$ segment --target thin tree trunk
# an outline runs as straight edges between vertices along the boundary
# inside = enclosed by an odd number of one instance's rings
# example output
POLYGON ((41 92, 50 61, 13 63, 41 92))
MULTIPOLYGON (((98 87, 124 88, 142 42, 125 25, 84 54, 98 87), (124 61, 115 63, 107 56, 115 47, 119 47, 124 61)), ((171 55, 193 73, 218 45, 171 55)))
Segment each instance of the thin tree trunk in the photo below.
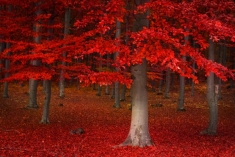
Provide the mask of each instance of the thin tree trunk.
MULTIPOLYGON (((218 86, 217 84, 215 89, 214 80, 214 73, 210 72, 210 74, 207 78, 207 100, 209 107, 209 123, 207 128, 200 133, 203 134, 214 135, 217 133, 218 117, 218 86)), ((209 50, 209 60, 215 61, 214 60, 214 42, 211 40, 209 40, 209 45, 210 43, 209 50)))
POLYGON ((112 84, 111 99, 113 99, 115 98, 115 83, 112 84))
MULTIPOLYGON (((120 96, 119 87, 120 85, 118 81, 116 81, 115 84, 115 102, 114 107, 116 108, 120 108, 120 96)), ((119 20, 116 20, 116 34, 115 38, 118 40, 120 39, 121 33, 121 24, 119 20)), ((116 52, 115 55, 115 59, 119 56, 119 52, 116 52)), ((116 69, 117 73, 119 70, 117 67, 116 69)), ((117 47, 119 43, 116 43, 117 47)))
MULTIPOLYGON (((226 43, 224 40, 224 44, 220 45, 220 49, 218 62, 223 65, 227 64, 226 63, 226 59, 227 49, 226 43)), ((218 81, 217 84, 219 85, 218 98, 218 99, 222 99, 222 87, 221 89, 222 84, 222 80, 218 77, 218 81)))
MULTIPOLYGON (((179 89, 180 88, 178 101, 178 105, 177 110, 180 111, 186 111, 184 105, 184 101, 185 85, 185 78, 184 76, 180 76, 180 85, 179 89)), ((185 38, 185 43, 186 45, 189 40, 189 37, 188 34, 185 38)), ((186 56, 184 54, 182 57, 182 60, 185 64, 186 60, 186 56)))
POLYGON ((108 84, 105 89, 105 95, 109 95, 110 94, 109 91, 110 93, 110 88, 108 84))
MULTIPOLYGON (((108 84, 105 89, 105 95, 109 95, 110 93, 110 86, 108 84)), ((111 57, 110 58, 110 54, 107 54, 107 61, 108 59, 107 65, 107 69, 110 69, 110 62, 109 61, 111 57)))
MULTIPOLYGON (((10 61, 11 60, 7 59, 5 61, 5 67, 6 73, 5 74, 5 78, 8 78, 9 76, 9 72, 8 71, 10 67, 10 61)), ((8 98, 9 97, 8 88, 8 82, 4 82, 4 87, 3 96, 4 98, 8 98)), ((9 4, 8 12, 11 12, 12 10, 12 6, 10 5, 9 4)), ((6 45, 7 50, 9 47, 10 49, 10 45, 9 41, 6 45)), ((7 54, 10 55, 10 53, 7 54)))
MULTIPOLYGON (((180 88, 178 101, 178 105, 177 110, 180 111, 186 111, 184 105, 184 99, 185 85, 185 77, 184 76, 180 76, 180 87, 178 88, 180 88)), ((183 56, 182 59, 184 61, 186 61, 186 56, 183 56)))
MULTIPOLYGON (((234 88, 235 87, 234 82, 233 78, 232 80, 231 78, 229 82, 230 82, 230 85, 226 88, 234 88)), ((233 65, 233 69, 235 69, 235 60, 232 61, 233 65)), ((234 50, 235 50, 235 48, 231 49, 234 50)))
MULTIPOLYGON (((44 124, 48 124, 49 122, 49 109, 51 97, 51 80, 44 80, 43 83, 43 89, 45 96, 43 111, 42 115, 42 119, 41 119, 40 123, 44 124)), ((54 29, 50 28, 49 27, 48 32, 49 35, 47 39, 48 41, 52 40, 52 36, 53 30, 54 29)), ((49 20, 49 24, 50 26, 53 25, 54 21, 54 17, 52 15, 49 20)), ((51 14, 54 15, 54 13, 51 14)))
MULTIPOLYGON (((66 8, 65 13, 64 32, 64 39, 68 36, 69 32, 70 22, 71 10, 70 8, 66 8)), ((60 77, 59 86, 59 97, 64 98, 65 96, 64 89, 65 91, 65 82, 64 73, 64 69, 61 69, 60 77)), ((66 52, 63 52, 63 58, 66 58, 67 54, 66 52)), ((62 61, 62 66, 66 66, 66 62, 62 61)))
POLYGON ((98 83, 98 87, 96 96, 101 96, 101 87, 98 83))
MULTIPOLYGON (((5 78, 8 78, 9 76, 9 72, 8 71, 10 67, 10 61, 11 60, 7 59, 5 61, 5 70, 6 70, 5 74, 5 78)), ((4 87, 3 96, 4 98, 8 98, 9 97, 8 90, 8 82, 4 82, 4 87)), ((10 43, 7 43, 6 46, 7 49, 10 48, 10 43)), ((10 53, 7 54, 10 55, 10 53)))
MULTIPOLYGON (((157 95, 162 95, 163 94, 162 91, 163 82, 163 78, 162 78, 159 80, 158 89, 157 95)), ((163 76, 163 72, 161 72, 162 77, 163 76)))
MULTIPOLYGON (((99 67, 99 72, 103 71, 102 70, 102 55, 100 54, 99 58, 100 56, 99 67)), ((101 96, 101 89, 102 91, 100 84, 98 84, 98 90, 96 95, 99 96, 101 96)))
MULTIPOLYGON (((0 53, 2 53, 4 51, 5 47, 5 43, 4 42, 0 42, 0 53)), ((0 60, 0 66, 2 64, 2 60, 0 60)), ((2 72, 1 66, 0 68, 0 74, 2 72)), ((2 79, 2 76, 0 75, 0 79, 2 79)))
POLYGON ((120 104, 120 97, 119 86, 119 82, 115 82, 115 97, 114 101, 115 99, 114 107, 116 108, 120 108, 121 107, 120 104))
MULTIPOLYGON (((128 13, 125 17, 125 21, 126 23, 125 27, 126 31, 125 38, 125 44, 128 45, 129 41, 129 36, 127 32, 129 32, 129 20, 128 15, 129 17, 128 13)), ((127 88, 125 84, 123 84, 122 87, 122 89, 120 97, 120 101, 125 101, 126 90, 127 88)), ((130 10, 130 3, 129 5, 128 0, 126 0, 126 10, 130 10)))
MULTIPOLYGON (((195 84, 193 80, 191 82, 191 96, 194 96, 195 94, 195 84)), ((193 68, 194 70, 196 65, 195 64, 195 60, 193 60, 193 68)), ((195 75, 195 72, 193 72, 193 75, 195 75)))
POLYGON ((169 98, 170 85, 171 79, 170 74, 171 76, 171 72, 170 68, 167 68, 166 75, 166 83, 165 94, 165 98, 169 98))
POLYGON ((45 97, 43 111, 42 118, 40 122, 40 123, 47 124, 49 123, 49 108, 51 97, 51 80, 44 80, 44 87, 45 97))
POLYGON ((126 89, 126 85, 124 83, 122 86, 122 89, 120 97, 120 101, 125 101, 125 97, 126 89))

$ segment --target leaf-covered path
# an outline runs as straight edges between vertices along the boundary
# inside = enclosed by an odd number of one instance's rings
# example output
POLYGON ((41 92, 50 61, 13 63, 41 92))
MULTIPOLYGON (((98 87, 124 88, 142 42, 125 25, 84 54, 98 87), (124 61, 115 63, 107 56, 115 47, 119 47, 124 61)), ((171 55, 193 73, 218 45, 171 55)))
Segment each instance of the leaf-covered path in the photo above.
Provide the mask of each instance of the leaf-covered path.
MULTIPOLYGON (((208 108, 206 103, 205 86, 200 85, 196 86, 196 92, 194 97, 190 96, 190 88, 187 89, 185 102, 186 112, 176 112, 176 106, 178 94, 177 85, 170 95, 171 99, 164 99, 162 95, 158 95, 153 92, 149 92, 149 113, 150 133, 156 147, 136 148, 138 147, 124 147, 114 148, 113 146, 117 145, 123 142, 128 133, 130 124, 131 111, 126 108, 130 102, 130 98, 121 104, 122 108, 119 109, 113 108, 113 101, 108 95, 96 96, 96 92, 88 88, 77 89, 73 87, 66 88, 66 96, 63 100, 58 98, 58 90, 54 85, 50 111, 50 124, 46 125, 38 124, 41 119, 43 101, 44 97, 42 87, 38 87, 38 97, 39 109, 25 109, 28 102, 27 87, 21 87, 15 84, 10 84, 10 98, 4 98, 0 97, 0 156, 6 157, 13 156, 54 157, 59 157, 102 156, 106 157, 111 156, 121 157, 128 156, 134 157, 143 156, 163 156, 161 157, 177 156, 181 157, 185 156, 201 156, 205 157, 213 156, 228 157, 235 156, 235 136, 234 132, 235 126, 235 106, 234 89, 226 90, 225 84, 223 91, 223 98, 219 103, 219 128, 217 136, 202 136, 198 133, 206 127, 208 120, 208 108), (81 135, 72 135, 69 131, 82 127, 86 132, 81 135), (158 103, 164 104, 162 107, 152 107, 158 103)), ((1 92, 3 87, 1 85, 1 92)))

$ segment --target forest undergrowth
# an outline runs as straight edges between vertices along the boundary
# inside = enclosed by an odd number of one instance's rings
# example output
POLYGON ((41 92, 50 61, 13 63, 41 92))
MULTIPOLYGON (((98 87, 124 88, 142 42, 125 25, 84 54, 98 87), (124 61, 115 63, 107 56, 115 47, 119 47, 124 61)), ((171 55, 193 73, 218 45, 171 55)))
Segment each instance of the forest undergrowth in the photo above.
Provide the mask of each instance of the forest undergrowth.
MULTIPOLYGON (((121 102, 121 109, 113 108, 114 100, 110 98, 110 95, 104 95, 104 86, 100 97, 96 96, 96 91, 87 87, 78 89, 74 86, 67 87, 65 92, 66 97, 62 99, 58 97, 58 87, 54 85, 52 91, 52 96, 50 110, 50 124, 45 125, 39 123, 41 119, 44 97, 43 91, 40 85, 38 89, 38 109, 27 109, 28 97, 27 93, 28 89, 27 85, 22 87, 18 84, 12 82, 9 86, 9 98, 4 98, 0 97, 0 157, 18 157, 22 156, 43 157, 78 157, 82 156, 87 157, 93 156, 100 157, 116 156, 117 157, 140 157, 144 156, 153 157, 186 157, 191 156, 216 157, 228 157, 235 156, 235 96, 235 89, 226 89, 227 85, 223 83, 222 94, 222 98, 219 102, 219 117, 218 134, 215 136, 203 136, 198 133, 207 127, 209 113, 206 98, 206 88, 205 84, 200 84, 195 86, 195 95, 191 96, 191 88, 187 86, 185 97, 185 112, 178 112, 176 109, 178 98, 178 87, 176 84, 171 90, 169 99, 165 99, 163 95, 158 95, 150 89, 149 92, 149 129, 151 137, 155 144, 154 147, 139 148, 137 147, 114 147, 124 141, 128 134, 131 117, 131 110, 127 109, 130 102, 130 97, 128 91, 126 101, 121 102), (78 128, 83 128, 84 134, 79 135, 75 134, 71 134, 71 131, 78 128), (158 108, 156 104, 163 104, 158 108)), ((2 84, 0 88, 3 92, 2 84)))

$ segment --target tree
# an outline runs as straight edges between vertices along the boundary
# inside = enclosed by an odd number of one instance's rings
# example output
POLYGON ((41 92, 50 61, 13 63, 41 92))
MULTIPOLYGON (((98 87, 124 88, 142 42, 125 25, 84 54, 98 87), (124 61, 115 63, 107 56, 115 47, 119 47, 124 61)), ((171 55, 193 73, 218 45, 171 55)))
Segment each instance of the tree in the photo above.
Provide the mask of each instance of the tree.
MULTIPOLYGON (((29 103, 27 107, 30 108, 36 108, 38 107, 37 100, 37 94, 38 80, 31 78, 29 81, 29 103)), ((38 44, 40 44, 41 37, 40 34, 41 30, 40 21, 36 21, 36 23, 34 25, 34 30, 36 34, 36 36, 34 38, 34 42, 38 44)), ((40 16, 41 13, 42 15, 41 9, 42 8, 40 8, 42 4, 41 4, 42 2, 40 1, 38 2, 36 2, 36 17, 40 16)), ((37 61, 36 59, 31 62, 31 64, 34 66, 39 66, 40 63, 38 59, 37 61)))
MULTIPOLYGON (((51 80, 49 79, 44 79, 43 82, 43 89, 45 96, 44 105, 43 109, 42 118, 40 122, 40 123, 45 124, 46 124, 50 123, 49 118, 49 109, 51 97, 51 80)), ((49 20, 48 25, 51 26, 52 26, 54 22, 55 15, 54 11, 55 12, 54 8, 52 8, 51 15, 49 19, 47 20, 49 20)), ((52 36, 53 30, 52 28, 48 28, 48 35, 47 39, 48 41, 52 40, 52 36)), ((46 66, 48 68, 50 67, 47 63, 46 66)))
MULTIPOLYGON (((10 67, 9 68, 10 64, 10 60, 8 59, 6 59, 5 62, 5 67, 6 73, 5 74, 5 78, 9 77, 9 72, 8 71, 10 67)), ((8 98, 9 97, 8 90, 8 82, 4 82, 4 87, 3 96, 4 98, 8 98)), ((11 12, 12 11, 12 7, 10 4, 8 7, 8 12, 11 12)), ((6 48, 7 50, 10 46, 10 44, 8 41, 6 44, 6 48)), ((10 55, 10 52, 7 54, 10 55)))
POLYGON ((165 98, 169 98, 169 92, 170 88, 171 76, 170 78, 171 73, 170 68, 167 68, 166 73, 166 81, 165 94, 165 98))
MULTIPOLYGON (((184 76, 180 76, 180 86, 179 97, 177 110, 180 111, 186 111, 184 107, 184 94, 185 82, 185 78, 184 76)), ((184 56, 186 55, 182 56, 182 62, 186 63, 186 56, 184 56)), ((186 36, 185 39, 185 44, 187 44, 188 40, 188 36, 186 36)))
MULTIPOLYGON (((141 147, 154 145, 152 141, 149 133, 148 122, 148 108, 147 87, 147 63, 146 59, 142 59, 142 63, 140 64, 132 65, 131 70, 131 76, 133 80, 133 83, 131 87, 132 93, 131 92, 132 102, 132 114, 130 130, 128 135, 125 141, 120 145, 124 146, 123 145, 139 146, 141 147)), ((145 12, 145 13, 137 15, 137 19, 134 23, 134 31, 138 31, 144 27, 149 27, 149 22, 146 18, 149 12, 145 12)), ((137 0, 135 1, 138 7, 138 5, 142 5, 145 3, 149 1, 147 0, 137 0)), ((137 46, 137 50, 138 52, 138 48, 137 46)))
MULTIPOLYGON (((198 0, 186 1, 164 0, 152 1, 142 0, 128 1, 120 0, 98 1, 91 0, 71 1, 55 1, 45 2, 41 5, 34 8, 32 4, 27 0, 21 2, 13 0, 9 1, 0 0, 4 4, 13 4, 17 6, 13 18, 3 18, 0 22, 0 32, 1 42, 9 42, 11 47, 3 51, 0 55, 0 60, 4 60, 8 59, 12 62, 9 70, 9 77, 0 81, 8 81, 17 80, 24 81, 29 79, 38 80, 50 80, 64 75, 64 78, 77 77, 79 81, 85 85, 93 84, 110 85, 116 82, 128 85, 130 84, 130 76, 126 74, 127 69, 131 66, 132 86, 132 119, 129 133, 126 139, 121 145, 141 146, 141 147, 153 145, 148 128, 147 83, 147 67, 160 67, 163 69, 169 69, 173 72, 179 74, 183 77, 192 78, 195 83, 199 82, 195 74, 197 71, 189 61, 182 61, 183 56, 189 57, 193 60, 199 69, 204 69, 207 76, 212 72, 225 81, 229 77, 234 78, 234 72, 219 64, 206 59, 202 54, 208 47, 208 43, 207 38, 209 34, 213 42, 224 39, 233 42, 235 41, 233 16, 234 1, 223 2, 205 0, 204 4, 198 0), (41 14, 33 18, 32 13, 45 7, 44 11, 53 6, 56 2, 56 10, 59 17, 55 21, 53 36, 53 40, 47 40, 47 27, 44 21, 50 17, 50 13, 41 14), (120 52, 116 59, 110 62, 111 69, 119 68, 119 71, 97 71, 84 62, 85 56, 95 59, 97 66, 99 61, 104 61, 106 55, 112 55, 116 52, 120 52), (66 26, 59 20, 64 13, 64 9, 69 7, 77 14, 74 16, 76 23, 71 27, 69 35, 61 39, 61 27, 66 26), (133 26, 133 30, 124 32, 130 36, 128 44, 125 43, 121 34, 119 43, 115 40, 116 28, 115 23, 117 19, 122 24, 127 14, 129 14, 128 24, 133 26), (193 39, 198 46, 197 52, 191 44, 187 43, 185 37, 189 36, 193 39), (133 9, 124 9, 128 2, 133 9), (74 62, 75 58, 81 60, 81 62, 74 62), (40 65, 36 64, 36 61, 41 61, 40 65), (32 31, 32 24, 36 29, 32 31), (12 52, 12 55, 8 56, 8 52, 12 52), (59 63, 66 63, 66 66, 59 63), (39 23, 40 19, 44 22, 39 23), (29 64, 34 61, 35 64, 29 64)), ((45 109, 50 99, 50 92, 49 88, 45 88, 46 93, 45 109)), ((49 121, 47 116, 43 116, 44 121, 49 121)), ((35 96, 36 90, 30 92, 35 96)), ((47 108, 44 115, 48 115, 47 108)), ((49 86, 49 81, 44 84, 49 86)))
MULTIPOLYGON (((212 72, 211 71, 209 75, 207 78, 207 100, 209 108, 209 123, 207 128, 201 132, 201 134, 205 134, 214 135, 217 133, 218 117, 218 85, 215 85, 214 82, 214 73, 212 72)), ((214 51, 215 45, 213 41, 211 40, 209 40, 209 45, 210 43, 209 50, 209 59, 212 61, 214 61, 214 51)))
MULTIPOLYGON (((120 84, 117 80, 115 83, 115 100, 114 107, 116 108, 120 108, 120 95, 119 88, 120 84)), ((116 20, 116 30, 117 28, 116 32, 115 37, 117 41, 117 47, 119 44, 118 42, 120 42, 119 39, 120 41, 121 31, 121 22, 118 20, 116 20)), ((119 52, 116 52, 115 54, 115 58, 117 58, 119 56, 119 52)), ((117 73, 119 71, 119 67, 117 67, 116 69, 117 73)))
MULTIPOLYGON (((69 34, 70 23, 71 13, 71 7, 70 9, 69 7, 65 9, 64 25, 64 40, 69 34)), ((65 85, 64 70, 65 65, 66 67, 66 62, 64 61, 62 61, 62 68, 60 74, 59 89, 59 95, 62 99, 65 95, 64 92, 65 85)), ((63 52, 63 55, 62 55, 65 59, 66 57, 66 53, 68 52, 63 52)))

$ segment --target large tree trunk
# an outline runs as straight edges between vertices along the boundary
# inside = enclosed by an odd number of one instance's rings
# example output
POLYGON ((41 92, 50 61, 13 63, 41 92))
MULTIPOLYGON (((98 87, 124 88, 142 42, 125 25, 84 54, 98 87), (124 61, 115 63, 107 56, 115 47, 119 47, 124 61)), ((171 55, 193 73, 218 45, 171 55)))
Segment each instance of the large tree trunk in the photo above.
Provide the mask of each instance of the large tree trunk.
MULTIPOLYGON (((200 133, 202 134, 215 135, 217 133, 218 115, 218 86, 217 84, 215 89, 214 82, 214 73, 210 72, 210 74, 207 78, 207 100, 209 107, 209 122, 208 126, 205 130, 200 133)), ((209 60, 215 61, 214 60, 214 42, 210 40, 209 41, 210 46, 209 49, 209 60)))
POLYGON ((148 125, 148 111, 147 90, 147 75, 146 70, 147 64, 146 60, 143 60, 143 63, 139 65, 134 65, 131 70, 132 75, 133 79, 132 90, 132 110, 131 125, 129 133, 127 139, 120 145, 127 145, 144 147, 145 146, 149 146, 153 145, 153 143, 150 137, 148 125))
MULTIPOLYGON (((71 10, 70 8, 66 8, 65 13, 64 28, 64 38, 66 38, 69 33, 70 21, 71 10)), ((60 74, 59 89, 59 97, 64 98, 65 96, 64 89, 65 91, 65 82, 64 73, 64 69, 62 69, 60 74)), ((63 52, 63 56, 65 59, 67 55, 66 52, 63 52)), ((62 61, 62 65, 65 66, 66 66, 66 62, 62 61)))
MULTIPOLYGON (((128 135, 126 139, 121 145, 122 146, 126 146, 126 145, 143 147, 146 146, 150 146, 154 145, 152 141, 149 133, 148 122, 148 106, 147 85, 147 62, 144 58, 142 64, 133 65, 131 69, 131 73, 133 81, 131 89, 132 103, 132 113, 130 130, 128 135)), ((142 29, 143 26, 149 27, 149 22, 147 18, 145 17, 149 14, 148 13, 144 13, 139 15, 136 22, 134 22, 134 31, 138 31, 138 30, 142 29)), ((146 3, 149 0, 136 0, 136 4, 139 5, 146 3)))
MULTIPOLYGON (((43 89, 45 96, 44 105, 43 109, 42 118, 40 122, 40 123, 44 124, 48 124, 49 122, 49 109, 51 97, 51 80, 44 80, 43 83, 43 89)), ((48 41, 52 40, 53 28, 49 28, 48 30, 48 34, 49 34, 47 39, 48 41)), ((52 15, 49 19, 49 23, 47 23, 51 26, 53 25, 54 21, 54 11, 53 9, 52 15)))
MULTIPOLYGON (((37 102, 37 94, 38 80, 30 79, 29 82, 29 103, 27 107, 30 108, 36 108, 38 107, 37 102)), ((34 30, 36 34, 37 32, 37 36, 35 37, 34 38, 34 42, 38 44, 40 43, 41 37, 39 34, 41 30, 40 22, 36 22, 38 23, 35 23, 34 30)), ((39 16, 41 14, 41 10, 39 5, 41 5, 41 2, 40 2, 36 4, 38 5, 36 6, 39 6, 39 8, 36 12, 36 16, 39 16)), ((33 60, 32 63, 33 66, 39 66, 39 60, 33 60)))

